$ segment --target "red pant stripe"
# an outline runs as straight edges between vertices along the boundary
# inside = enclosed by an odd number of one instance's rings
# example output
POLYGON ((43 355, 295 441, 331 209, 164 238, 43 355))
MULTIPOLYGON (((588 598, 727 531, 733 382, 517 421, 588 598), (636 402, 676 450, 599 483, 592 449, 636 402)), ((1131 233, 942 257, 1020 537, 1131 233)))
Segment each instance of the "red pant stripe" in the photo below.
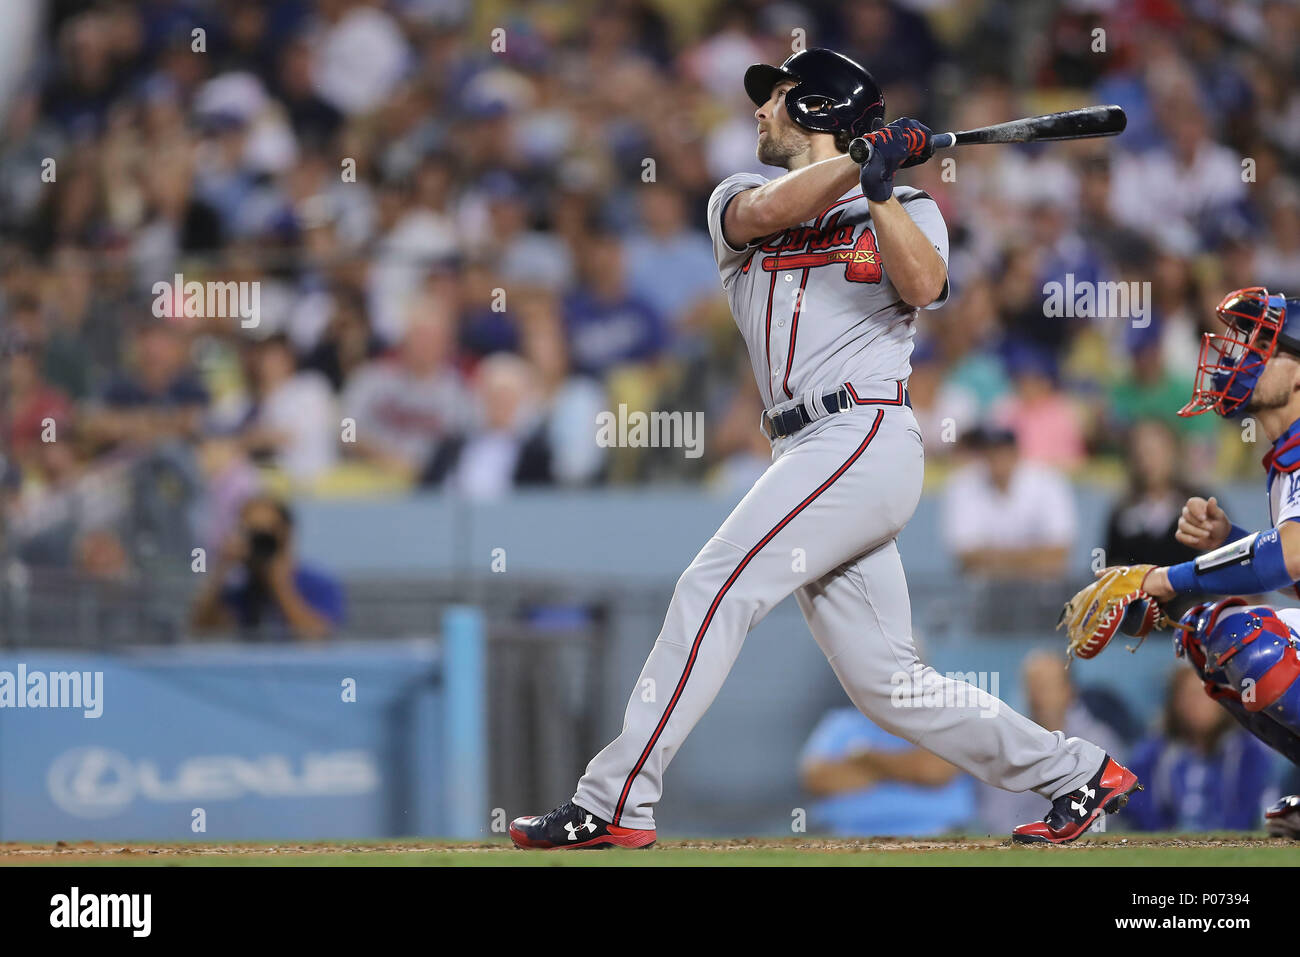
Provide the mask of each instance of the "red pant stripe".
POLYGON ((863 441, 851 455, 832 475, 790 512, 775 526, 745 555, 717 593, 695 637, 682 675, 668 704, 649 741, 626 780, 615 808, 612 824, 618 825, 632 786, 660 737, 689 679, 703 639, 720 604, 732 585, 754 557, 787 525, 852 466, 872 442, 884 417, 884 411, 879 409, 872 426, 863 441))

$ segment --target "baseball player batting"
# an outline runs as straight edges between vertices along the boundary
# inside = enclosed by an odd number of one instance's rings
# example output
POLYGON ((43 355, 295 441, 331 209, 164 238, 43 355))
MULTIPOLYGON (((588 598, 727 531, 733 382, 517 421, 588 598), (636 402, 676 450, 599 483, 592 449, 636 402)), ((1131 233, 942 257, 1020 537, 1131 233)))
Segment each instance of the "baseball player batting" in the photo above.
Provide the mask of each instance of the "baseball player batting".
POLYGON ((509 827, 513 842, 523 848, 648 847, 656 838, 654 811, 672 757, 719 692, 749 630, 792 591, 815 638, 854 704, 877 724, 989 783, 1014 791, 1034 790, 1053 804, 1045 819, 1015 828, 1017 841, 1067 842, 1084 833, 1100 813, 1124 806, 1138 779, 1090 742, 1043 729, 987 694, 919 665, 913 640, 907 586, 895 540, 917 506, 922 484, 923 447, 906 388, 918 309, 939 307, 947 298, 947 230, 936 203, 922 191, 892 185, 897 169, 925 162, 934 150, 927 127, 906 117, 884 126, 884 95, 870 74, 854 61, 826 49, 796 52, 779 67, 755 64, 745 72, 745 89, 757 106, 757 157, 788 172, 773 180, 749 172, 729 176, 711 194, 708 221, 720 277, 766 404, 760 425, 772 443, 772 463, 680 577, 657 640, 628 701, 622 733, 590 761, 572 799, 544 815, 516 818, 509 827), (898 675, 920 674, 927 700, 959 705, 913 708, 894 707, 898 675), (871 140, 870 160, 861 167, 846 153, 853 137, 871 140))
MULTIPOLYGON (((1300 764, 1300 610, 1248 604, 1243 597, 1286 589, 1300 596, 1300 299, 1272 294, 1261 286, 1230 292, 1215 311, 1226 332, 1204 334, 1193 396, 1178 414, 1190 416, 1212 411, 1227 418, 1254 417, 1273 445, 1263 460, 1271 526, 1254 534, 1232 523, 1215 499, 1190 498, 1184 506, 1176 535, 1180 542, 1205 553, 1193 561, 1164 568, 1146 564, 1105 569, 1067 604, 1061 620, 1068 625, 1071 651, 1087 659, 1099 653, 1118 630, 1143 639, 1155 626, 1174 625, 1176 655, 1185 657, 1205 683, 1205 690, 1243 726, 1295 764, 1300 764), (1163 602, 1231 596, 1194 605, 1175 626, 1164 614, 1163 602)), ((1284 798, 1264 813, 1268 833, 1300 839, 1300 794, 1284 798)))

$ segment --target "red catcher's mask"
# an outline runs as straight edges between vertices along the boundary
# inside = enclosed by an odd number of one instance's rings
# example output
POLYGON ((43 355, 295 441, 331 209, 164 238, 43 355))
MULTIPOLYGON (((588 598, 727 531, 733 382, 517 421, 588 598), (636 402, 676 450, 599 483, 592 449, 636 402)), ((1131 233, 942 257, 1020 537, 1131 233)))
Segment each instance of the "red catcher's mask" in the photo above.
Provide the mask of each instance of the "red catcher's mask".
POLYGON ((1216 315, 1228 330, 1223 334, 1206 333, 1203 337, 1192 398, 1177 414, 1187 418, 1210 410, 1228 418, 1241 414, 1254 390, 1265 365, 1277 349, 1279 333, 1286 316, 1286 298, 1271 294, 1263 287, 1247 287, 1227 294, 1216 309, 1216 315))

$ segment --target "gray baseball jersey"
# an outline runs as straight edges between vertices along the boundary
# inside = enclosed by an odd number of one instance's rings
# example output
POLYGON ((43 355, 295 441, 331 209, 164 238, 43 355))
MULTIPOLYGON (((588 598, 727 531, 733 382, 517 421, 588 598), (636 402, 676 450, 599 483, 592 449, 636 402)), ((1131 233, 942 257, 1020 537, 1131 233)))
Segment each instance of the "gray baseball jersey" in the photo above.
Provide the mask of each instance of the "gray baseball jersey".
MULTIPOLYGON (((915 652, 906 583, 895 540, 918 504, 923 476, 922 438, 904 392, 917 311, 901 301, 877 249, 867 202, 853 189, 812 220, 739 250, 724 241, 721 224, 725 205, 739 192, 766 182, 761 176, 742 174, 723 180, 710 202, 709 219, 720 274, 768 407, 792 404, 849 384, 854 407, 833 414, 817 403, 805 428, 773 442, 773 462, 677 581, 663 626, 628 702, 622 733, 588 763, 573 802, 619 827, 652 829, 666 766, 722 686, 747 633, 778 603, 794 593, 811 631, 853 703, 881 727, 934 753, 992 785, 1056 798, 1087 783, 1103 762, 1098 746, 1039 727, 986 692, 921 664, 915 652)), ((934 201, 918 190, 896 189, 895 195, 947 261, 947 232, 934 201)))
MULTIPOLYGON (((883 267, 871 221, 868 202, 856 186, 814 219, 741 248, 732 247, 722 233, 725 208, 738 193, 766 184, 766 178, 754 173, 738 173, 722 181, 712 194, 708 209, 708 223, 721 279, 739 329, 745 340, 759 387, 768 408, 808 391, 831 392, 847 382, 900 382, 908 379, 917 310, 902 301, 883 267)), ((946 227, 936 203, 923 191, 904 187, 895 189, 895 196, 947 263, 948 240, 946 227)), ((938 308, 947 300, 948 289, 926 309, 938 308)))

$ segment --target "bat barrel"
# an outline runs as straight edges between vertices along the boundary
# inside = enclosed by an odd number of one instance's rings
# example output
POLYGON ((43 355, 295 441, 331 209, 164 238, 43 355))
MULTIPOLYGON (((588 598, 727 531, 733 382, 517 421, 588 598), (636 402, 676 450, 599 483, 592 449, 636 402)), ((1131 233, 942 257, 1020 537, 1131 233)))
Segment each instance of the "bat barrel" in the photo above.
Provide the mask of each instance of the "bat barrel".
POLYGON ((955 142, 959 144, 1019 143, 1090 138, 1117 135, 1125 129, 1127 120, 1124 111, 1117 105, 1095 106, 1020 119, 967 131, 955 133, 955 142))
MULTIPOLYGON (((1116 135, 1125 129, 1127 120, 1124 111, 1116 105, 1090 107, 1019 119, 971 130, 933 134, 931 140, 934 149, 947 149, 959 144, 1024 143, 1043 141, 1078 139, 1116 135)), ((873 151, 871 142, 859 136, 850 143, 849 154, 856 163, 863 165, 869 162, 873 151)))

